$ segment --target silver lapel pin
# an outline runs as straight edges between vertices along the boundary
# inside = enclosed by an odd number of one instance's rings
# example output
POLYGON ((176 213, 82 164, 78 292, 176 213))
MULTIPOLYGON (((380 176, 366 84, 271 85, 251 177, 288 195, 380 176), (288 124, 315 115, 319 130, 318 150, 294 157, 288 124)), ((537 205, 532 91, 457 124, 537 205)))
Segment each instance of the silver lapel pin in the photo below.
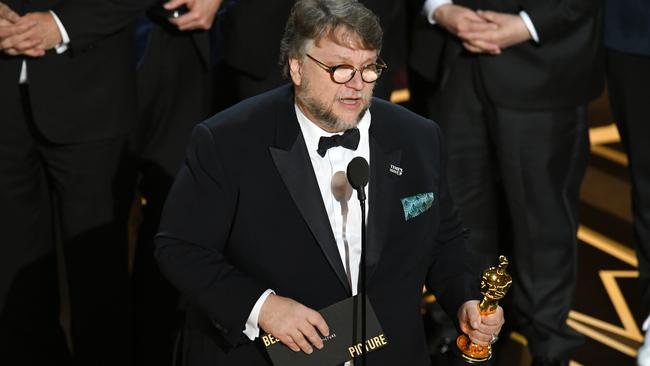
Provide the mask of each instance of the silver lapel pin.
POLYGON ((401 176, 403 172, 403 170, 402 168, 395 165, 391 164, 389 170, 392 173, 398 176, 401 176))

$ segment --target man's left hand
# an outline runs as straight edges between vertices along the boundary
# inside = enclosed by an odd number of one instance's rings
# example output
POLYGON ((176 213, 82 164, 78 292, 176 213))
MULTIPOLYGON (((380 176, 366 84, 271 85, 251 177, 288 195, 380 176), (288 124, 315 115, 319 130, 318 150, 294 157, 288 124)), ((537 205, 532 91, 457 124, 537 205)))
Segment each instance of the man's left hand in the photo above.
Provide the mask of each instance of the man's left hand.
POLYGON ((469 337, 472 342, 484 346, 492 343, 498 335, 505 321, 503 309, 499 306, 493 314, 482 316, 479 311, 479 301, 475 300, 471 300, 464 303, 458 311, 458 318, 461 330, 469 337))
POLYGON ((169 22, 177 26, 179 30, 186 31, 200 29, 207 30, 211 28, 217 12, 221 4, 222 0, 172 0, 164 4, 164 8, 168 10, 176 9, 184 4, 190 11, 178 17, 169 19, 169 22))
POLYGON ((498 46, 501 50, 520 43, 530 40, 532 38, 521 16, 514 14, 509 14, 490 11, 477 11, 477 14, 486 20, 499 26, 494 30, 490 30, 479 32, 462 32, 457 35, 463 40, 464 47, 471 52, 480 53, 485 44, 493 44, 498 46))

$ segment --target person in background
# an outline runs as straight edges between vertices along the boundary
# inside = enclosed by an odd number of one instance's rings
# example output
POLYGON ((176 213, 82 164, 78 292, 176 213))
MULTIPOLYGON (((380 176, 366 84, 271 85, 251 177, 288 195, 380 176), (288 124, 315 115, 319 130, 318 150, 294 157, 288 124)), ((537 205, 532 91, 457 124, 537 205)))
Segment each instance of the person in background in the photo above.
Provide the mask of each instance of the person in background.
POLYGON ((534 365, 567 365, 572 354, 583 342, 581 336, 567 327, 565 323, 572 305, 576 278, 578 217, 577 208, 579 189, 587 164, 589 149, 586 108, 588 102, 600 94, 603 86, 602 27, 601 2, 589 0, 561 0, 553 2, 526 0, 501 1, 485 0, 428 0, 420 2, 423 14, 414 33, 409 64, 413 71, 413 101, 417 111, 439 123, 446 139, 449 156, 447 170, 451 195, 458 204, 461 217, 470 230, 469 248, 482 262, 480 267, 487 267, 502 253, 508 253, 512 263, 514 283, 505 303, 510 315, 509 325, 526 336, 534 365))
MULTIPOLYGON (((649 142, 650 130, 650 121, 647 110, 647 102, 650 98, 650 21, 650 3, 642 1, 626 0, 613 1, 605 0, 605 45, 607 49, 607 83, 612 111, 624 147, 627 152, 632 189, 631 196, 635 238, 639 272, 639 286, 644 314, 650 314, 650 146, 649 142)), ((650 366, 650 348, 647 335, 645 341, 638 354, 638 365, 643 366, 650 366)), ((643 330, 647 331, 650 321, 646 319, 643 325, 643 330)))
POLYGON ((126 158, 127 136, 136 119, 136 97, 132 23, 151 2, 146 0, 29 1, 25 0, 4 0, 0 5, 0 99, 2 106, 0 145, 0 228, 3 236, 0 252, 0 363, 10 365, 78 364, 83 365, 128 365, 130 340, 126 238, 126 220, 129 204, 123 171, 126 158))
POLYGON ((156 2, 138 22, 137 45, 141 52, 137 67, 137 86, 138 120, 132 132, 131 145, 135 159, 132 181, 136 183, 138 197, 143 204, 140 208, 140 222, 138 227, 132 275, 133 284, 134 330, 134 365, 171 365, 183 314, 177 291, 161 276, 153 256, 153 239, 158 228, 163 204, 175 176, 181 165, 186 145, 193 127, 214 113, 213 90, 221 86, 213 84, 213 68, 216 61, 214 52, 216 39, 215 25, 218 21, 220 11, 226 8, 230 2, 218 0, 176 0, 156 2), (183 9, 177 17, 172 16, 174 9, 183 9))

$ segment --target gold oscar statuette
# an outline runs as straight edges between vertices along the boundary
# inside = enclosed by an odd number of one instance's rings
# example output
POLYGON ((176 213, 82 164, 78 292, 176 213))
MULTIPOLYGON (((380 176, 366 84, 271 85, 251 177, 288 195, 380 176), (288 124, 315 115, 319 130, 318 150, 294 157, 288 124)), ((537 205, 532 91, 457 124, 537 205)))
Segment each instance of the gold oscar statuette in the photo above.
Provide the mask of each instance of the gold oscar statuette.
MULTIPOLYGON (((512 283, 512 277, 505 271, 509 263, 507 258, 502 255, 499 259, 498 267, 491 267, 483 272, 481 280, 481 292, 483 297, 479 305, 479 310, 482 316, 490 315, 496 311, 499 300, 503 298, 510 287, 512 283)), ((456 343, 461 352, 462 357, 469 363, 478 363, 486 361, 490 359, 492 355, 492 349, 491 344, 482 346, 472 342, 467 335, 463 334, 457 337, 456 343)))

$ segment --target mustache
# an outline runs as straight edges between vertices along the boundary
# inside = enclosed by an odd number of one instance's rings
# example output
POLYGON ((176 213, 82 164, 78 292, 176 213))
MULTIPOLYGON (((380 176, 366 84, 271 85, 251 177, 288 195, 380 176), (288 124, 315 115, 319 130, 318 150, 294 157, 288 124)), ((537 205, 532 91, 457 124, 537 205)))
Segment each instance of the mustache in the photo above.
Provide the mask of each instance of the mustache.
POLYGON ((337 99, 348 99, 352 98, 359 99, 368 99, 371 95, 366 94, 368 93, 364 93, 361 91, 347 91, 345 92, 337 95, 337 99))
POLYGON ((338 101, 349 99, 359 99, 365 102, 368 102, 366 101, 370 100, 371 96, 362 94, 363 93, 357 93, 359 94, 345 95, 338 95, 336 98, 337 102, 338 101))

